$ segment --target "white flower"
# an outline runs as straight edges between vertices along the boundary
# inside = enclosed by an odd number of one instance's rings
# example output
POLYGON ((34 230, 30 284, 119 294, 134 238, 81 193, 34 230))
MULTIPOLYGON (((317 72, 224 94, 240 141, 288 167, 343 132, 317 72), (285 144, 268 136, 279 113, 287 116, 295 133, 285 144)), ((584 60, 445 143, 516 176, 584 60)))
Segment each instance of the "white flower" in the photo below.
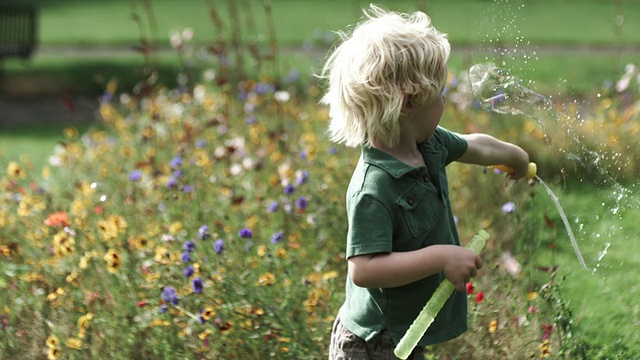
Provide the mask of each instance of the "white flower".
POLYGON ((274 96, 277 101, 281 103, 284 103, 290 100, 290 96, 289 92, 285 91, 279 91, 275 92, 274 96))

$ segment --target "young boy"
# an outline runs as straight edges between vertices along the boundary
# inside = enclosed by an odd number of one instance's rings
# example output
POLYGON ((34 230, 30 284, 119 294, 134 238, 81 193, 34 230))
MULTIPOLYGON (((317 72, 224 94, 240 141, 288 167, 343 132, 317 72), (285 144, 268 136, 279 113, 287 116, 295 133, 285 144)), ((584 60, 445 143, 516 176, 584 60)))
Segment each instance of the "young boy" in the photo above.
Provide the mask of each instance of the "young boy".
POLYGON ((345 301, 335 321, 330 348, 330 359, 394 359, 393 349, 443 279, 449 279, 458 290, 447 302, 410 357, 422 360, 424 346, 450 340, 465 332, 467 315, 465 285, 481 266, 481 259, 470 250, 461 247, 451 211, 445 166, 454 161, 483 165, 503 164, 515 169, 510 178, 518 179, 526 175, 529 161, 528 154, 520 148, 483 134, 459 135, 438 126, 445 101, 442 91, 445 84, 450 46, 446 35, 437 31, 424 13, 401 14, 387 11, 373 5, 365 12, 366 18, 350 35, 342 34, 343 41, 330 56, 321 75, 328 79, 328 90, 322 101, 329 106, 331 119, 329 130, 332 140, 352 147, 361 146, 361 156, 348 187, 346 201, 348 220, 347 246, 348 272, 345 301))

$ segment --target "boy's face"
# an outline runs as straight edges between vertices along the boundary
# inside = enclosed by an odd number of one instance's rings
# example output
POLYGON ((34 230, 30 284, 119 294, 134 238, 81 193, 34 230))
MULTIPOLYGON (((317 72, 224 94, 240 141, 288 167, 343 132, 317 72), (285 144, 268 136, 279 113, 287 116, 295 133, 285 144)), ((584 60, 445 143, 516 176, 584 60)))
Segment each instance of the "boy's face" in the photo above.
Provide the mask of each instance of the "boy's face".
POLYGON ((440 121, 443 111, 446 98, 442 92, 438 97, 431 102, 414 108, 409 117, 415 131, 418 142, 423 142, 429 140, 433 134, 440 121))

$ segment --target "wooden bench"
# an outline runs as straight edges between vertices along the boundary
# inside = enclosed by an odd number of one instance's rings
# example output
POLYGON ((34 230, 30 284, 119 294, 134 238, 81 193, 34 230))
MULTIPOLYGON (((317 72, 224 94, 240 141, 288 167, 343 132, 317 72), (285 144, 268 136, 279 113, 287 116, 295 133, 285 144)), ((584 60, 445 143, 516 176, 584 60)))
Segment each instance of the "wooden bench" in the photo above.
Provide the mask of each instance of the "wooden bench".
POLYGON ((0 62, 4 59, 10 57, 17 57, 25 59, 31 56, 36 46, 37 38, 37 12, 35 8, 30 6, 16 5, 0 5, 0 62))

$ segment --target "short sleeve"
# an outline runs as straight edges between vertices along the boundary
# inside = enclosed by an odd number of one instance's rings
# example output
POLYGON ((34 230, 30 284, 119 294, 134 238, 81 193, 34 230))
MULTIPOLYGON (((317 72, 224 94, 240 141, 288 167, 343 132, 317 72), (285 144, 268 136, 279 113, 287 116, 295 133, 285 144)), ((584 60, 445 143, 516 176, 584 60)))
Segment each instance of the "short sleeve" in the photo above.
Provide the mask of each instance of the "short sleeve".
POLYGON ((441 127, 438 127, 436 131, 438 138, 441 142, 448 152, 445 164, 446 165, 460 158, 467 151, 468 145, 466 141, 458 134, 441 127))
POLYGON ((347 245, 346 254, 347 258, 359 255, 378 253, 386 253, 392 251, 392 243, 393 227, 391 214, 384 204, 370 195, 361 193, 353 194, 353 196, 348 207, 348 222, 347 245))

